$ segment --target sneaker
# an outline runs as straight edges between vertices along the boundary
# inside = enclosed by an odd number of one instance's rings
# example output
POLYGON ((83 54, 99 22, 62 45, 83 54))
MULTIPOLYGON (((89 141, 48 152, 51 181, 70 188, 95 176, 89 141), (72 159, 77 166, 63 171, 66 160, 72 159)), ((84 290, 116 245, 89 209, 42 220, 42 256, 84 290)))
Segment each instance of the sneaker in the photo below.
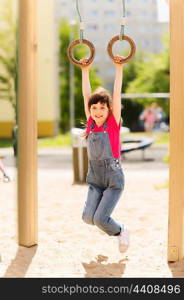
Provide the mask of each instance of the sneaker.
POLYGON ((129 229, 128 231, 127 227, 124 227, 123 231, 121 231, 119 235, 116 237, 118 237, 119 245, 119 251, 122 253, 126 252, 129 246, 129 229))

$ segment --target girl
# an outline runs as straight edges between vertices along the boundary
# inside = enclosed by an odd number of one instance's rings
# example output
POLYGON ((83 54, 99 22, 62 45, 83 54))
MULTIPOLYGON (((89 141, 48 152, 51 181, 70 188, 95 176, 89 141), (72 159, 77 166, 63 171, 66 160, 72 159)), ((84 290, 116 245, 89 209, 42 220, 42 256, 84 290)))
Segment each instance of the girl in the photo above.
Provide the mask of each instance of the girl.
POLYGON ((116 56, 114 66, 115 64, 116 71, 113 96, 112 101, 109 94, 103 89, 99 90, 92 94, 89 77, 89 73, 90 65, 85 67, 86 59, 81 60, 82 64, 81 68, 82 72, 82 87, 85 112, 87 120, 87 127, 86 131, 89 166, 88 172, 86 180, 89 185, 88 194, 84 208, 82 217, 84 222, 97 226, 106 233, 111 236, 117 236, 119 241, 119 251, 123 253, 126 251, 129 245, 129 231, 124 225, 120 224, 111 218, 111 215, 121 195, 124 188, 124 175, 121 167, 120 158, 120 141, 121 99, 122 73, 123 65, 117 63, 121 58, 120 56, 116 56))

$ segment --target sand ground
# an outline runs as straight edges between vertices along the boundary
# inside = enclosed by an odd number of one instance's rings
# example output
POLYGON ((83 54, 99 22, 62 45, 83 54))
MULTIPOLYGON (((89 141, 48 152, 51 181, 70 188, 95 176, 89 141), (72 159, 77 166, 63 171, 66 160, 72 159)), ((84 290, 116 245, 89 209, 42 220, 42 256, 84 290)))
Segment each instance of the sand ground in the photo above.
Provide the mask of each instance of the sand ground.
POLYGON ((131 232, 131 244, 125 256, 118 252, 117 238, 106 235, 95 227, 83 223, 81 216, 87 193, 87 184, 73 184, 72 148, 45 148, 39 149, 38 162, 38 204, 39 220, 38 227, 39 231, 38 240, 38 245, 30 248, 18 246, 17 241, 17 213, 16 188, 17 184, 15 164, 12 149, 1 149, 1 154, 5 156, 4 161, 10 174, 16 179, 8 184, 0 180, 0 253, 1 257, 0 268, 0 277, 98 277, 135 277, 139 278, 154 277, 184 277, 184 266, 182 262, 169 264, 167 262, 168 199, 168 189, 164 187, 168 182, 168 165, 164 163, 162 159, 168 152, 167 146, 161 145, 153 145, 145 152, 147 160, 143 161, 140 151, 127 154, 123 164, 126 182, 124 192, 118 204, 113 213, 113 217, 122 223, 127 224, 131 232))

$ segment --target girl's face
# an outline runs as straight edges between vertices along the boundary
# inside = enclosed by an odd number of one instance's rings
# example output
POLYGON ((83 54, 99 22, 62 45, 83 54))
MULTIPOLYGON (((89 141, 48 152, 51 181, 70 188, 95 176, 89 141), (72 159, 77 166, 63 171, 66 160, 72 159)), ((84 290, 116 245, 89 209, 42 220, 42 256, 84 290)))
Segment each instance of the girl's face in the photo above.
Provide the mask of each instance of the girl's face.
POLYGON ((109 114, 109 109, 106 103, 102 103, 98 102, 97 104, 92 104, 90 108, 90 112, 91 116, 98 126, 101 126, 106 120, 109 114))

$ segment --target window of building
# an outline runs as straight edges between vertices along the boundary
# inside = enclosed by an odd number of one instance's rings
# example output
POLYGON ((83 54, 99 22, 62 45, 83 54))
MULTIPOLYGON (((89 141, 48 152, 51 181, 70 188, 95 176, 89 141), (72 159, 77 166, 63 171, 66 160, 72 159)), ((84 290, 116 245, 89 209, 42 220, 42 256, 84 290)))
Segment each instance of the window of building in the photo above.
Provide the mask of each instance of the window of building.
POLYGON ((129 16, 131 16, 131 12, 127 10, 126 13, 127 18, 129 16))
POLYGON ((98 15, 98 11, 97 10, 93 10, 89 12, 89 16, 96 17, 98 15))
POLYGON ((97 30, 98 28, 99 27, 95 24, 90 24, 86 27, 90 30, 97 30))
POLYGON ((105 10, 104 13, 105 15, 110 16, 114 16, 115 15, 115 11, 111 10, 105 10))
POLYGON ((111 24, 105 24, 104 26, 104 30, 107 31, 114 31, 115 29, 115 25, 111 24))

